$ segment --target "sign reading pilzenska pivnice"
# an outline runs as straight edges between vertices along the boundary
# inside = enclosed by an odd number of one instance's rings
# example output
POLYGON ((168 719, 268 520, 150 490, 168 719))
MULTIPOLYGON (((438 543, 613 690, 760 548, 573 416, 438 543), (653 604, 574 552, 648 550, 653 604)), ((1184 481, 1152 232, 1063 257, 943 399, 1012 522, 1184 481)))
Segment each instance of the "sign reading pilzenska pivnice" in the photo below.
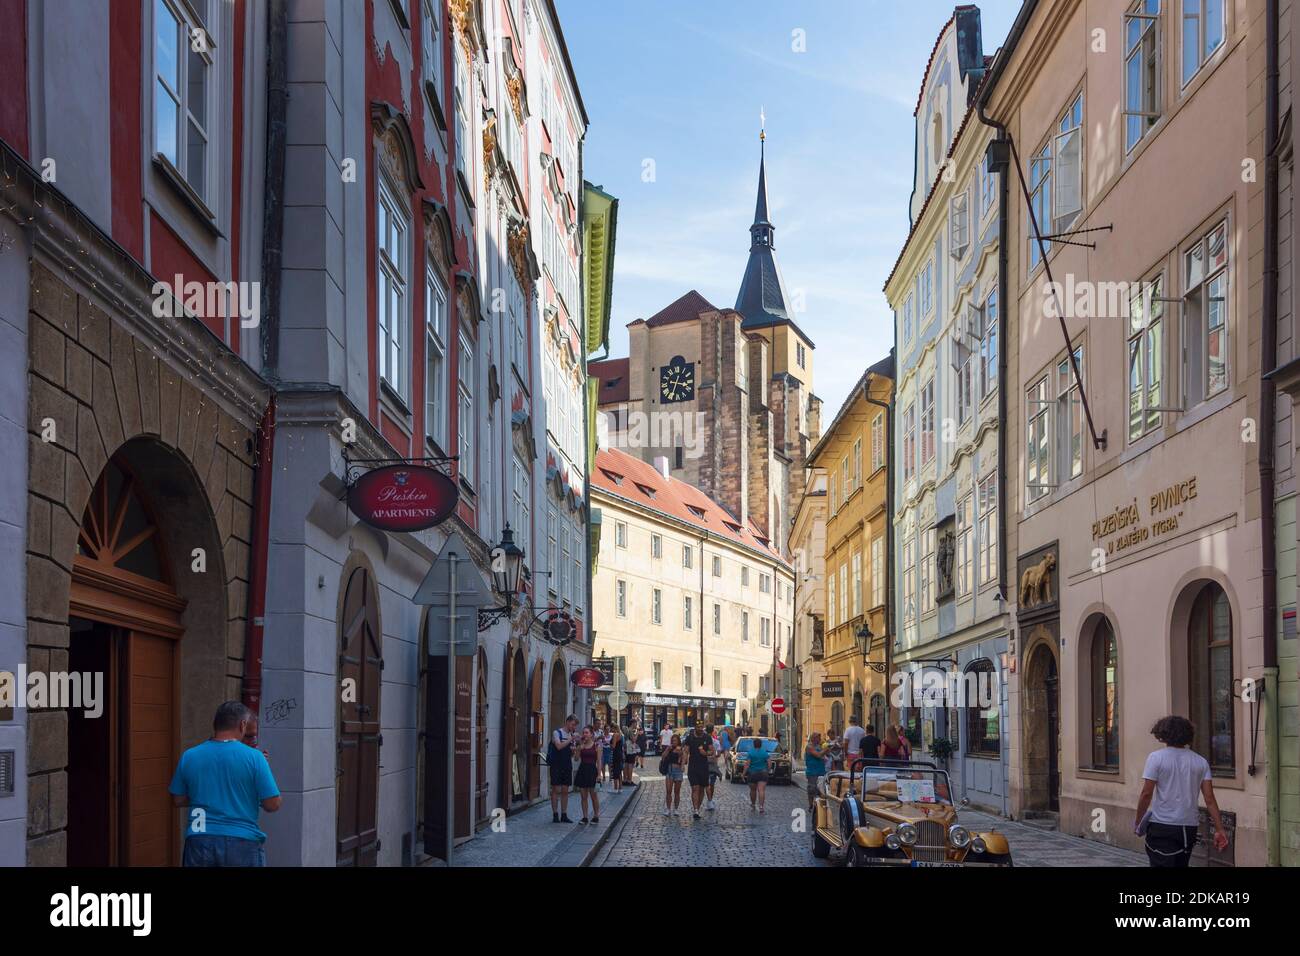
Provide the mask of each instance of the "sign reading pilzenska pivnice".
POLYGON ((1149 521, 1143 522, 1139 500, 1135 496, 1130 503, 1121 504, 1092 523, 1092 540, 1097 548, 1104 539, 1106 555, 1118 554, 1145 544, 1150 541, 1179 531, 1183 514, 1182 506, 1197 498, 1197 476, 1190 477, 1161 488, 1150 494, 1147 504, 1149 521))

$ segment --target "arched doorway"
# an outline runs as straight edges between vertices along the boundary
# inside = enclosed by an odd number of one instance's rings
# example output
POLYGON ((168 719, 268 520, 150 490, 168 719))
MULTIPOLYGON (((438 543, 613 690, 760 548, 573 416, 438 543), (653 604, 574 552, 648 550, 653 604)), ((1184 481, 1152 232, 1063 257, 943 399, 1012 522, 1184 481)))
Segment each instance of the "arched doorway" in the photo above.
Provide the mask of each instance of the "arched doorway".
POLYGON ((523 651, 513 645, 507 649, 507 658, 504 676, 505 702, 503 721, 502 780, 501 791, 503 807, 512 808, 525 799, 527 783, 527 744, 528 689, 523 651))
POLYGON ((369 568, 357 565, 348 573, 341 620, 339 662, 340 700, 338 721, 336 802, 337 866, 375 866, 378 852, 377 807, 379 769, 380 710, 382 655, 382 642, 376 586, 369 568))
POLYGON ((568 714, 568 680, 563 660, 556 659, 552 665, 550 683, 549 732, 559 728, 568 714))
POLYGON ((831 726, 830 731, 832 736, 838 737, 844 731, 844 710, 842 702, 837 700, 833 702, 831 709, 831 726))
POLYGON ((857 718, 859 724, 865 723, 864 716, 864 699, 861 690, 855 690, 852 700, 852 715, 857 718))
POLYGON ((68 671, 75 674, 103 674, 102 713, 95 715, 83 707, 69 707, 67 738, 68 837, 67 861, 69 866, 170 865, 178 861, 179 826, 167 788, 180 745, 180 641, 184 632, 181 615, 188 603, 176 592, 159 522, 125 453, 108 461, 91 492, 79 529, 70 587, 68 671))
POLYGON ((883 737, 888 719, 888 710, 885 696, 879 693, 874 693, 870 699, 869 723, 874 727, 875 735, 883 737))
POLYGON ((486 653, 480 648, 477 655, 477 669, 475 719, 475 817, 476 825, 485 823, 489 817, 488 800, 489 787, 487 762, 488 758, 488 665, 486 653))
POLYGON ((1031 650, 1024 683, 1022 707, 1024 715, 1025 755, 1025 808, 1032 810, 1059 810, 1060 780, 1059 758, 1060 746, 1059 696, 1057 657, 1052 648, 1043 641, 1031 650))

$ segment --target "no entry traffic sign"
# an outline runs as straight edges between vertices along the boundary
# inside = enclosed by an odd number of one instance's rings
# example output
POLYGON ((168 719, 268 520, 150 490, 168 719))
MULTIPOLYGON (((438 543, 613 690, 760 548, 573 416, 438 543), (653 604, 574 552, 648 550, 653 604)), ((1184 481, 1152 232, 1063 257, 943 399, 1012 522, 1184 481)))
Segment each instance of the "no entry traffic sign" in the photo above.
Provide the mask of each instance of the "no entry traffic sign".
POLYGON ((770 704, 770 711, 775 715, 779 715, 785 712, 786 707, 784 699, 779 697, 773 699, 770 704))

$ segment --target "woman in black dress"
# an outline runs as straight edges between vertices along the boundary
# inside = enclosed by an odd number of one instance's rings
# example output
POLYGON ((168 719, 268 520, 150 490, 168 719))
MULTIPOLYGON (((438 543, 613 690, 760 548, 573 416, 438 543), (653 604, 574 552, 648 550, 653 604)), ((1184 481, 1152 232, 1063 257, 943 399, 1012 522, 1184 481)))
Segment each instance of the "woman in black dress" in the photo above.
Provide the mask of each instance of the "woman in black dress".
POLYGON ((622 789, 626 756, 626 742, 620 727, 614 726, 612 733, 610 747, 610 772, 614 792, 619 793, 622 789))
POLYGON ((583 815, 580 822, 584 824, 588 823, 588 803, 592 805, 591 823, 598 823, 599 801, 595 789, 598 780, 601 745, 594 736, 591 727, 586 727, 577 748, 578 762, 574 783, 575 788, 579 790, 583 815))

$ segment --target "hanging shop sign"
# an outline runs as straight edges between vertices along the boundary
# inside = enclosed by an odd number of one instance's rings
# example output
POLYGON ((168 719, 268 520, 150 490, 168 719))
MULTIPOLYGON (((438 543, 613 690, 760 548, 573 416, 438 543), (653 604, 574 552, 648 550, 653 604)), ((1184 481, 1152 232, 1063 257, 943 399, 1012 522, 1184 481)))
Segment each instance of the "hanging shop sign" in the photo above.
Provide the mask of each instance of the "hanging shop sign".
POLYGON ((582 667, 574 671, 571 678, 572 683, 578 687, 592 689, 602 685, 603 680, 600 669, 589 667, 582 667))
POLYGON ((359 476, 348 488, 348 507, 364 523, 383 530, 397 532, 413 532, 436 526, 454 514, 459 496, 458 485, 451 477, 434 468, 415 465, 395 464, 373 469, 359 476))
POLYGON ((823 681, 821 684, 821 696, 824 698, 843 698, 845 695, 845 686, 843 681, 823 681))

